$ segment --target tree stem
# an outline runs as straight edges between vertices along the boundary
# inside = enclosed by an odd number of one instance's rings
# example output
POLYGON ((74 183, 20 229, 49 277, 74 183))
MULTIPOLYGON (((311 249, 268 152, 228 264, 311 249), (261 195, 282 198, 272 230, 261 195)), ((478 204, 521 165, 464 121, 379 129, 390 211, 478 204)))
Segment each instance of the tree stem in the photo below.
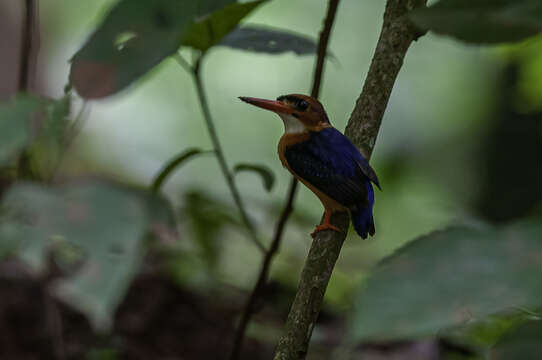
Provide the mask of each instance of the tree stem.
MULTIPOLYGON (((275 233, 271 246, 264 257, 258 279, 254 287, 244 308, 234 339, 234 343, 230 357, 230 360, 235 360, 239 358, 247 327, 254 312, 254 306, 265 286, 268 280, 270 268, 274 257, 278 252, 286 224, 293 210, 293 205, 297 189, 298 180, 292 176, 291 184, 288 193, 286 203, 281 213, 275 229, 275 233)), ((324 21, 324 25, 320 33, 317 49, 317 56, 314 71, 312 88, 311 93, 312 97, 318 98, 321 85, 328 45, 339 1, 340 0, 330 0, 329 3, 326 17, 324 21)))
MULTIPOLYGON (((382 30, 370 68, 363 89, 349 120, 345 133, 369 160, 373 149, 383 116, 397 76, 402 66, 405 55, 411 43, 421 35, 408 21, 405 14, 417 6, 425 4, 426 0, 387 0, 382 30)), ((313 242, 304 266, 296 295, 286 322, 285 331, 278 344, 273 360, 286 360, 305 359, 310 339, 319 314, 327 286, 348 230, 349 220, 347 213, 336 213, 331 219, 332 224, 340 228, 343 232, 323 231, 318 233, 313 242)))
MULTIPOLYGON (((213 119, 210 112, 206 95, 201 77, 201 71, 202 59, 200 56, 197 60, 192 70, 195 82, 198 97, 205 121, 214 149, 216 156, 224 177, 237 207, 240 213, 243 222, 247 229, 252 240, 257 247, 264 253, 267 251, 258 236, 255 228, 250 220, 246 211, 241 197, 233 178, 233 176, 229 168, 220 142, 216 130, 213 119)), ((179 54, 176 58, 179 63, 186 62, 181 58, 179 54)))

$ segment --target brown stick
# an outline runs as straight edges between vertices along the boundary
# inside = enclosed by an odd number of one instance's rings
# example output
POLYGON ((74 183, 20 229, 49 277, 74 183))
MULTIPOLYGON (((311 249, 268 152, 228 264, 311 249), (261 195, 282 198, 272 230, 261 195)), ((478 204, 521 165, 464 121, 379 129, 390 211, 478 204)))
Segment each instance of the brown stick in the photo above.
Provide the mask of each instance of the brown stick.
MULTIPOLYGON (((426 0, 388 0, 384 15, 384 22, 373 59, 361 94, 349 120, 345 133, 369 160, 373 149, 383 116, 397 76, 402 66, 403 61, 410 44, 421 35, 407 20, 405 16, 407 12, 420 5, 425 4, 426 0)), ((348 229, 349 219, 347 213, 336 213, 331 220, 332 224, 340 228, 344 232, 325 231, 319 232, 314 239, 303 269, 297 293, 288 316, 285 331, 278 344, 274 359, 279 360, 305 359, 311 335, 319 314, 326 289, 348 229)))
MULTIPOLYGON (((230 360, 235 360, 239 358, 247 327, 254 312, 254 307, 268 280, 269 271, 274 257, 280 248, 280 243, 288 220, 293 210, 293 204, 297 188, 298 182, 293 176, 285 205, 278 220, 273 240, 264 257, 258 279, 253 289, 245 306, 235 335, 233 348, 230 356, 230 360)), ((320 90, 329 40, 339 1, 340 0, 330 0, 324 25, 321 31, 317 48, 317 58, 314 71, 311 96, 317 98, 320 90)))
POLYGON ((35 4, 34 0, 26 0, 25 5, 25 15, 23 23, 22 21, 21 34, 21 47, 19 63, 19 83, 18 88, 19 92, 24 92, 28 91, 30 85, 31 71, 31 59, 33 43, 34 24, 35 4))
MULTIPOLYGON (((34 38, 36 28, 39 32, 38 16, 34 16, 37 14, 37 5, 35 0, 25 0, 25 8, 24 19, 21 26, 21 47, 19 63, 19 75, 18 92, 28 92, 30 88, 30 84, 32 77, 32 65, 33 67, 32 55, 37 53, 36 44, 38 42, 34 38)), ((21 179, 33 179, 35 176, 32 171, 30 161, 30 157, 28 152, 25 148, 21 153, 18 160, 18 177, 21 179)))

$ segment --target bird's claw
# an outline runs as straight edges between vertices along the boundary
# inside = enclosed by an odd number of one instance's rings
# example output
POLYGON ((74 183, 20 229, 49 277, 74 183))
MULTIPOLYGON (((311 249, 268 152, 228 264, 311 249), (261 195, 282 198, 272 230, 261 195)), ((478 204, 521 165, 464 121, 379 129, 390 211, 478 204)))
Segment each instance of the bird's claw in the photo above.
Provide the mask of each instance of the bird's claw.
POLYGON ((332 230, 337 232, 341 232, 343 231, 339 228, 329 223, 326 223, 316 226, 315 230, 311 233, 311 235, 314 239, 315 235, 321 231, 328 230, 332 230))

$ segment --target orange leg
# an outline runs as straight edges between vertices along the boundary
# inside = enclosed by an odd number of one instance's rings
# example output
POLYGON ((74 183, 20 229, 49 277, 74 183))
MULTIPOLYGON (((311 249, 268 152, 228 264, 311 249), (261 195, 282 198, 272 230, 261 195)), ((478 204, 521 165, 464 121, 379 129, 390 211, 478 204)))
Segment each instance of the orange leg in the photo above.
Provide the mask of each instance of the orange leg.
POLYGON ((333 230, 338 232, 342 232, 342 230, 335 226, 330 223, 331 212, 327 209, 325 209, 325 213, 323 223, 317 226, 316 226, 315 230, 312 232, 311 236, 314 238, 318 232, 325 230, 333 230))

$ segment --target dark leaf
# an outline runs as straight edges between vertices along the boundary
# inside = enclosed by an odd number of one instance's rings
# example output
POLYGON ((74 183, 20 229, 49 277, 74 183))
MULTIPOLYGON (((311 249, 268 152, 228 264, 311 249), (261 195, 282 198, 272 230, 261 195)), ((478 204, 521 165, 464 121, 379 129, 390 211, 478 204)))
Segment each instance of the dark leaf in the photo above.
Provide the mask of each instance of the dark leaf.
POLYGON ((179 167, 188 160, 199 154, 209 153, 211 151, 204 151, 200 149, 196 148, 191 148, 177 155, 167 162, 165 166, 162 168, 153 181, 152 188, 152 192, 158 192, 163 184, 170 175, 179 167))
POLYGON ((83 98, 101 98, 118 92, 146 73, 163 60, 177 51, 184 36, 196 20, 234 1, 227 0, 182 1, 178 0, 120 0, 107 15, 102 23, 82 48, 73 57, 70 77, 75 88, 83 98))
POLYGON ((518 308, 533 309, 542 306, 542 282, 534 275, 542 272, 542 221, 520 223, 500 228, 477 229, 460 227, 433 233, 413 241, 379 264, 368 281, 365 288, 359 295, 351 329, 354 340, 409 338, 428 335, 497 313, 513 311, 518 308))
POLYGON ((250 164, 239 164, 235 166, 234 171, 236 173, 243 171, 256 172, 262 179, 264 187, 268 192, 272 190, 275 181, 275 177, 272 171, 267 167, 262 165, 250 164))
POLYGON ((35 97, 27 95, 20 95, 8 102, 0 103, 0 166, 3 166, 17 154, 32 142, 33 136, 32 128, 33 122, 38 114, 44 111, 48 101, 35 97))
POLYGON ((211 47, 219 42, 236 27, 239 22, 258 6, 267 0, 261 0, 244 3, 234 3, 229 5, 222 9, 215 12, 201 21, 192 26, 183 41, 183 45, 190 46, 205 52, 211 47))
POLYGON ((258 26, 244 26, 233 31, 223 39, 220 45, 227 46, 236 49, 274 54, 277 54, 291 51, 299 55, 311 54, 316 53, 317 45, 314 39, 306 36, 283 30, 269 28, 258 26))
POLYGON ((59 280, 55 284, 54 289, 58 296, 86 314, 97 329, 106 329, 110 326, 113 313, 124 294, 138 268, 142 255, 142 240, 151 225, 157 222, 156 216, 167 212, 157 210, 157 201, 150 205, 148 195, 134 190, 103 182, 90 182, 67 185, 57 189, 52 189, 28 183, 15 186, 4 195, 3 210, 6 214, 0 223, 0 242, 17 243, 17 254, 34 272, 40 274, 46 268, 48 250, 53 250, 60 244, 66 242, 77 248, 84 258, 81 266, 73 276, 59 280))
POLYGON ((435 5, 425 8, 419 8, 413 11, 410 15, 411 20, 420 28, 432 30, 437 33, 448 35, 470 43, 491 43, 514 42, 519 41, 542 32, 542 2, 538 0, 441 0, 435 5))
POLYGON ((540 359, 542 352, 542 321, 538 320, 530 321, 524 324, 504 335, 496 345, 491 350, 489 359, 494 360, 508 360, 512 359, 531 360, 536 360, 540 359))

